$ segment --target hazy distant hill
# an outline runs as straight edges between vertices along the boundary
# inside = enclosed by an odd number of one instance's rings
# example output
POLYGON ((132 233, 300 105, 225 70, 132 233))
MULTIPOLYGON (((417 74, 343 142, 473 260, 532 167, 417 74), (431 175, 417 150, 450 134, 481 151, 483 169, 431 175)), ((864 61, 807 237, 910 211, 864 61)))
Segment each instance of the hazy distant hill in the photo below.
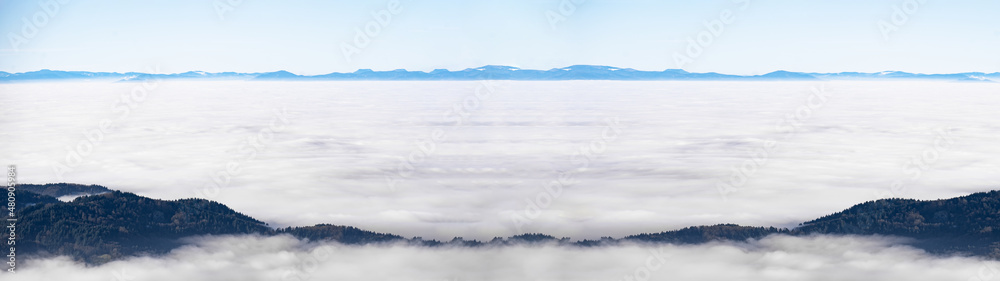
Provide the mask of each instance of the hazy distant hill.
POLYGON ((19 251, 71 255, 87 262, 99 263, 120 257, 144 253, 162 253, 180 245, 178 238, 197 235, 218 234, 269 234, 273 231, 264 223, 234 211, 219 203, 200 199, 188 199, 173 201, 156 200, 118 191, 97 195, 81 197, 69 202, 55 202, 22 207, 18 222, 20 237, 18 241, 19 251))
POLYGON ((396 235, 371 232, 348 226, 341 226, 326 224, 318 224, 320 225, 301 227, 291 227, 283 229, 279 229, 276 233, 286 233, 299 238, 313 240, 332 240, 347 244, 363 244, 377 242, 386 242, 400 240, 404 240, 404 238, 396 235))
POLYGON ((1000 258, 1000 191, 989 191, 950 199, 923 201, 908 199, 886 199, 862 203, 837 213, 806 222, 794 229, 785 229, 724 225, 691 227, 679 230, 659 233, 632 235, 622 239, 627 240, 678 243, 701 243, 714 240, 743 240, 762 237, 772 234, 807 235, 812 234, 859 235, 889 235, 914 238, 912 245, 935 253, 973 255, 1000 258))
MULTIPOLYGON (((892 235, 915 238, 912 245, 935 253, 950 254, 968 254, 1000 259, 1000 191, 983 192, 951 199, 924 201, 905 199, 887 199, 862 203, 840 212, 807 222, 794 229, 742 226, 730 224, 690 227, 678 230, 633 235, 618 239, 610 238, 573 242, 568 238, 560 238, 538 233, 525 234, 483 242, 458 238, 445 242, 416 238, 406 239, 397 235, 367 231, 353 227, 324 224, 312 226, 272 229, 267 224, 235 211, 219 203, 200 199, 187 199, 171 201, 152 199, 125 192, 111 191, 96 195, 80 197, 70 202, 61 202, 50 196, 28 192, 19 193, 18 201, 21 205, 18 224, 20 228, 20 250, 40 255, 52 254, 67 255, 89 263, 101 263, 127 256, 164 253, 181 245, 179 238, 190 236, 230 234, 291 235, 302 239, 335 241, 347 244, 398 242, 429 246, 450 245, 463 246, 506 245, 518 243, 552 243, 581 246, 611 245, 626 242, 694 244, 720 240, 746 241, 774 234, 795 235, 827 234, 874 235, 892 235)), ((105 191, 105 187, 68 184, 20 185, 21 189, 58 195, 82 191, 105 191)))
POLYGON ((95 81, 102 80, 126 82, 137 81, 181 79, 214 80, 368 80, 382 81, 403 80, 524 80, 530 81, 543 80, 714 80, 759 81, 787 80, 796 81, 823 80, 910 80, 919 79, 953 81, 1000 81, 1000 73, 988 73, 974 72, 947 74, 925 74, 891 71, 872 73, 849 72, 831 73, 809 73, 785 71, 776 71, 761 75, 735 75, 715 73, 693 73, 678 69, 668 69, 661 71, 647 71, 607 66, 589 65, 576 65, 546 70, 523 69, 509 66, 488 65, 481 67, 453 71, 444 69, 437 69, 429 72, 400 69, 385 71, 376 71, 368 69, 361 69, 354 72, 340 73, 336 72, 318 75, 298 75, 284 70, 264 73, 248 73, 226 72, 213 73, 198 71, 169 74, 129 72, 126 73, 44 70, 18 73, 0 72, 0 82, 60 80, 86 80, 95 81))
POLYGON ((759 227, 741 226, 733 224, 722 224, 711 226, 702 226, 690 227, 678 230, 658 233, 633 235, 622 238, 622 240, 669 243, 680 244, 696 244, 719 240, 725 240, 744 241, 748 239, 758 239, 773 234, 792 234, 788 229, 780 229, 772 227, 759 227))
POLYGON ((949 253, 963 253, 1000 258, 1000 191, 990 191, 944 200, 922 201, 907 199, 889 199, 867 202, 856 205, 846 210, 804 223, 795 231, 803 233, 882 235, 895 235, 919 239, 915 245, 934 252, 949 253))
POLYGON ((85 185, 65 183, 51 183, 53 184, 35 185, 21 185, 16 188, 21 191, 44 195, 57 198, 65 196, 92 195, 110 192, 112 191, 105 187, 97 185, 85 185))

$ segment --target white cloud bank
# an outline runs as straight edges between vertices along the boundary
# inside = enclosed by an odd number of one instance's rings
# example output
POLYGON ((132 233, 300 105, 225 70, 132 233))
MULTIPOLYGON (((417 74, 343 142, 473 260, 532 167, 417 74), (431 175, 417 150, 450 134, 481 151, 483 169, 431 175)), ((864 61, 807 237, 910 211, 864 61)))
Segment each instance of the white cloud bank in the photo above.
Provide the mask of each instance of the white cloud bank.
POLYGON ((514 281, 537 280, 800 280, 965 280, 986 281, 1000 277, 1000 262, 960 257, 935 257, 913 248, 898 245, 899 240, 886 237, 849 237, 821 236, 803 237, 773 236, 743 243, 715 243, 693 246, 659 245, 627 245, 608 247, 519 246, 484 248, 389 246, 346 246, 338 244, 309 243, 286 236, 274 237, 231 236, 196 239, 196 244, 176 250, 165 256, 137 258, 89 267, 61 258, 24 261, 20 271, 9 280, 112 280, 119 281, 142 280, 183 280, 187 281, 242 280, 481 280, 514 281))
POLYGON ((348 224, 375 231, 442 239, 458 236, 480 239, 516 234, 511 216, 524 213, 527 205, 547 202, 544 186, 568 172, 576 179, 520 230, 577 238, 592 238, 669 230, 691 225, 723 223, 786 226, 834 212, 889 192, 894 180, 905 183, 896 196, 926 199, 950 197, 996 188, 1000 182, 1000 136, 1000 97, 997 84, 931 82, 827 82, 828 100, 806 112, 800 109, 810 103, 810 90, 822 82, 754 82, 498 81, 493 95, 476 97, 477 82, 256 82, 166 81, 149 90, 142 101, 124 96, 144 97, 137 83, 0 83, 0 140, 0 159, 18 165, 22 183, 69 182, 99 184, 156 198, 193 198, 233 161, 239 170, 213 200, 275 225, 348 224), (751 159, 751 153, 773 139, 781 145, 744 185, 723 200, 715 186, 733 173, 731 169, 751 159), (53 164, 66 162, 67 148, 73 149, 106 119, 114 121, 90 154, 60 179, 52 170, 53 164), (385 177, 394 177, 401 158, 421 149, 417 142, 433 137, 436 129, 445 134, 430 156, 415 165, 413 174, 390 189, 385 177), (622 130, 583 171, 573 154, 608 135, 606 119, 617 118, 622 130), (776 128, 777 123, 796 113, 807 117, 790 138, 776 128), (255 137, 272 127, 281 128, 247 161, 255 137), (941 129, 955 140, 943 150, 934 150, 941 129), (468 116, 461 126, 452 126, 454 106, 473 108, 458 113, 468 116), (909 164, 925 155, 936 161, 909 164))

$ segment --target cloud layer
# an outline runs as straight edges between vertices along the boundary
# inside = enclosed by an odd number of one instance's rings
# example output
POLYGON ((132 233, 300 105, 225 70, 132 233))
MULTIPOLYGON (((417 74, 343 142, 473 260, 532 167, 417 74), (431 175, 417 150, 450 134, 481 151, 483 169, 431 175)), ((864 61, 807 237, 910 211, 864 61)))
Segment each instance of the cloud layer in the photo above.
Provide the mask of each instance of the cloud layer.
POLYGON ((774 236, 744 243, 715 243, 693 246, 631 244, 611 247, 564 247, 548 245, 471 248, 451 247, 432 248, 395 245, 367 246, 346 246, 339 244, 311 243, 286 236, 273 237, 227 236, 192 239, 194 244, 158 258, 143 257, 88 267, 60 258, 29 260, 11 280, 190 280, 420 280, 769 280, 989 280, 999 275, 1000 262, 958 257, 935 257, 913 248, 897 245, 898 239, 883 237, 845 237, 823 236, 802 237, 774 236))
POLYGON ((996 85, 934 82, 607 82, 598 81, 518 82, 500 81, 485 86, 477 82, 213 82, 167 81, 152 86, 135 83, 25 83, 0 85, 0 102, 6 106, 0 117, 0 158, 18 165, 22 183, 70 182, 103 185, 156 198, 207 197, 277 226, 328 223, 352 225, 376 231, 440 239, 456 236, 483 239, 531 231, 576 238, 592 238, 668 230, 691 225, 723 223, 788 226, 886 195, 928 199, 957 196, 998 187, 1000 147, 996 146, 1000 115, 993 106, 1000 103, 996 85), (754 152, 777 144, 746 179, 721 195, 717 184, 734 179, 734 171, 754 159, 754 152), (62 164, 71 168, 58 177, 52 167, 62 164), (811 89, 824 86, 823 99, 817 99, 811 89), (84 154, 75 166, 67 155, 84 154), (620 124, 620 132, 609 128, 608 122, 620 124), (562 179, 561 188, 545 187, 562 179))

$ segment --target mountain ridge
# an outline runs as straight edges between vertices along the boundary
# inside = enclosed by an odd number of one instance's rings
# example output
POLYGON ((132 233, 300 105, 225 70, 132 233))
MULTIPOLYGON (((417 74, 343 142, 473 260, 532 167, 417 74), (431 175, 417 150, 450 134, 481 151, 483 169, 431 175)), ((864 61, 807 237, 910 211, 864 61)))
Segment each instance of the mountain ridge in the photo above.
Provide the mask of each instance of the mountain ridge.
POLYGON ((935 254, 968 255, 1000 259, 1000 191, 981 192, 949 199, 921 200, 892 198, 865 202, 835 213, 805 222, 794 228, 783 228, 722 224, 707 226, 695 226, 655 233, 641 233, 620 238, 604 237, 598 240, 572 240, 567 237, 558 238, 540 233, 527 233, 504 238, 497 237, 489 241, 467 240, 458 237, 446 242, 415 237, 408 239, 395 234, 373 232, 354 227, 328 224, 280 228, 272 228, 265 223, 231 209, 220 203, 202 199, 159 200, 98 186, 61 183, 44 185, 19 184, 18 204, 22 204, 19 210, 18 250, 40 256, 65 255, 89 264, 99 264, 131 256, 163 254, 184 244, 181 238, 208 235, 290 235, 300 239, 333 241, 345 244, 400 243, 423 246, 464 246, 471 247, 545 243, 589 247, 632 242, 647 243, 697 244, 715 241, 744 241, 774 235, 888 235, 912 238, 910 245, 935 254), (47 192, 54 195, 79 194, 80 189, 90 191, 92 195, 82 196, 65 203, 38 192, 47 192))
POLYGON ((969 72, 946 74, 926 74, 895 71, 887 71, 871 73, 853 72, 823 73, 798 72, 779 70, 759 75, 744 75, 722 74, 713 72, 696 73, 678 69, 666 69, 662 71, 649 71, 598 65, 576 65, 546 70, 523 69, 515 67, 499 65, 487 65, 480 67, 453 71, 445 69, 436 69, 429 72, 400 69, 385 71, 362 69, 352 72, 337 72, 315 75, 301 75, 282 70, 270 72, 243 73, 235 72, 215 72, 193 71, 169 74, 133 72, 115 72, 64 71, 44 69, 36 71, 16 73, 0 72, 0 82, 13 82, 63 80, 105 80, 123 82, 181 79, 212 80, 286 81, 419 81, 454 80, 513 80, 536 81, 593 80, 638 81, 767 81, 782 80, 799 81, 822 80, 913 80, 918 79, 956 81, 976 81, 995 82, 1000 81, 1000 73, 969 72))

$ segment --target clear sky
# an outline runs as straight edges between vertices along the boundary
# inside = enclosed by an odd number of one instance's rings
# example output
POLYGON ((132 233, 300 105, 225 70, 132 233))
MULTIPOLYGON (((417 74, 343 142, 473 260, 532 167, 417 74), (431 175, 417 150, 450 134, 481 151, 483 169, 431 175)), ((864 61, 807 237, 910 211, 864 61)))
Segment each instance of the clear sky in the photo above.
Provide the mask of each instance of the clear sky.
POLYGON ((971 71, 1000 72, 1000 1, 974 0, 845 0, 813 1, 783 0, 703 1, 581 0, 401 0, 395 14, 388 11, 389 0, 357 1, 171 0, 157 1, 0 0, 0 30, 5 36, 0 45, 0 71, 20 72, 44 69, 104 71, 146 71, 159 64, 161 72, 208 71, 260 72, 286 70, 301 74, 348 72, 360 69, 456 70, 493 64, 535 69, 546 69, 577 64, 595 64, 650 70, 682 68, 688 71, 757 74, 778 70, 822 72, 895 70, 928 73, 947 73, 971 71), (366 29, 377 32, 364 47, 355 43, 356 29, 366 29), (383 27, 371 14, 384 10, 392 17, 383 27), (728 18, 715 35, 704 23, 728 18), (696 39, 701 33, 705 42, 689 53, 689 38, 696 39), (343 47, 358 48, 347 60, 343 47), (675 54, 690 58, 678 60, 675 54))

